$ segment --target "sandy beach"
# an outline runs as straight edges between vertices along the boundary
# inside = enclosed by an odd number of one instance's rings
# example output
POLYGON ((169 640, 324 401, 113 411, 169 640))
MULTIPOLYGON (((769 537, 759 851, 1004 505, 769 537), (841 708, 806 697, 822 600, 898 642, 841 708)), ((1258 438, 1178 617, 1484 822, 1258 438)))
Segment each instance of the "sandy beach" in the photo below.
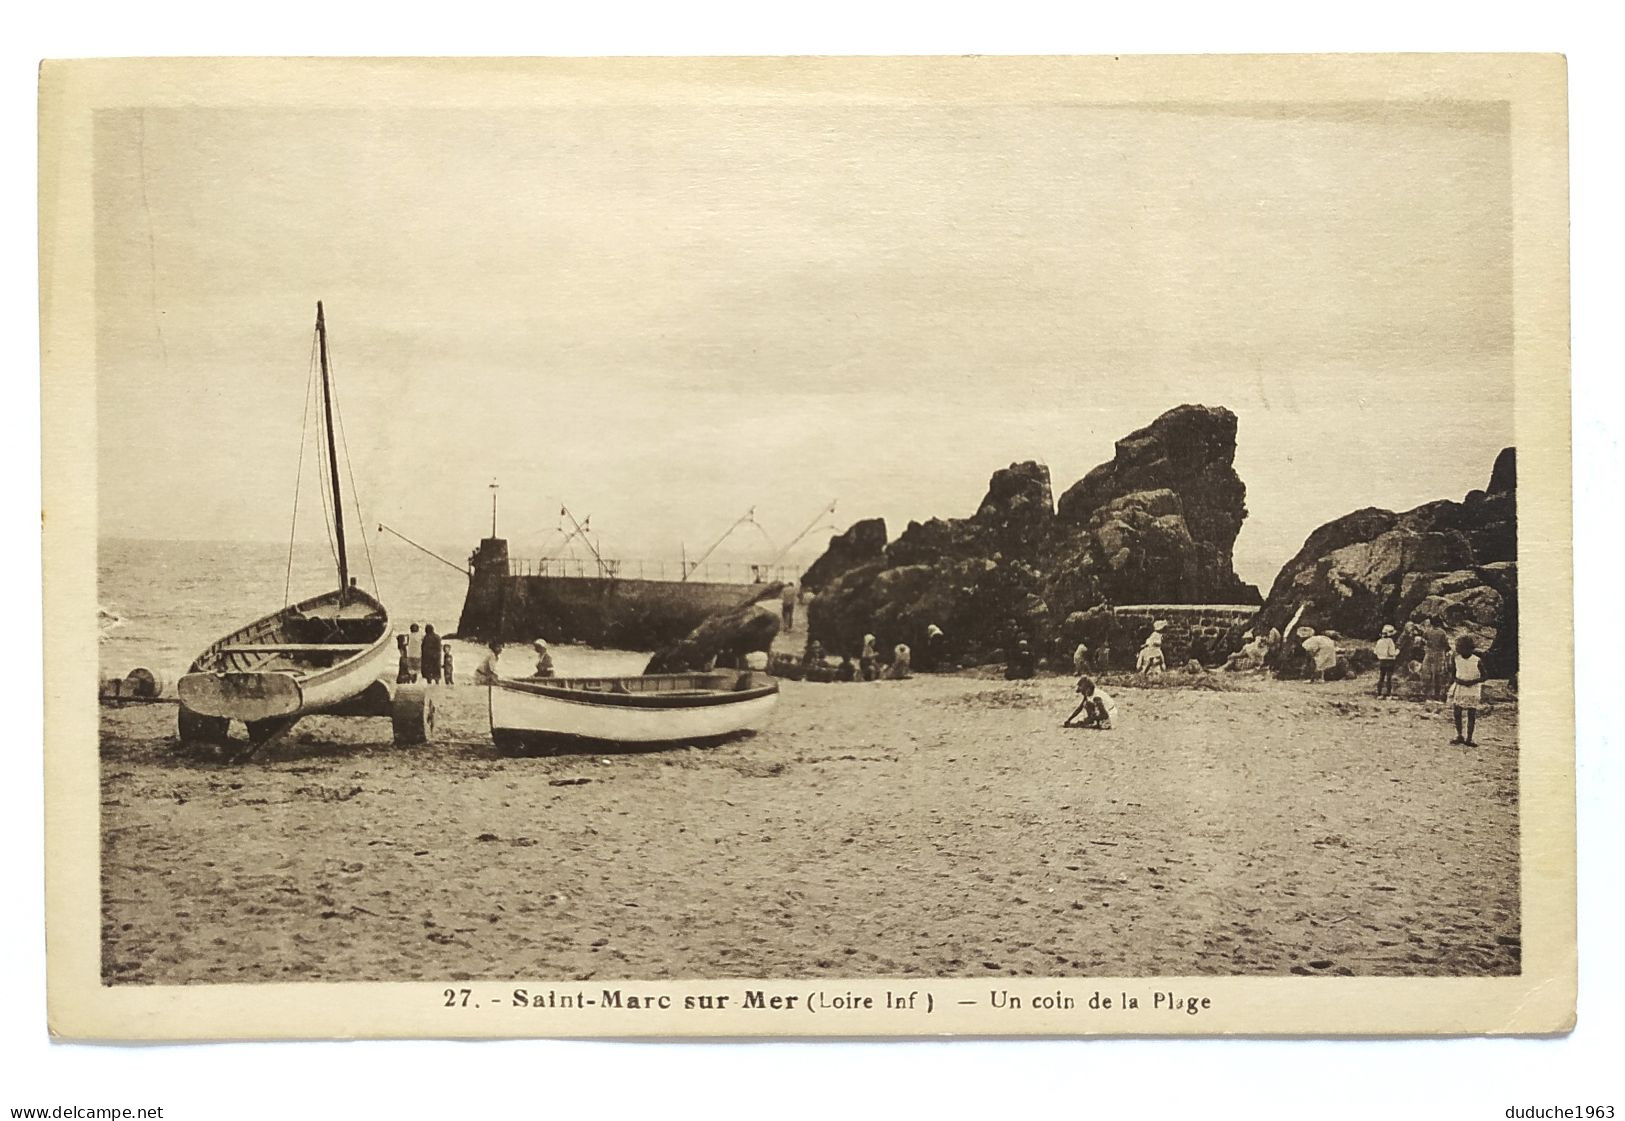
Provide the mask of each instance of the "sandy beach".
POLYGON ((1070 678, 1011 683, 968 675, 842 686, 787 682, 771 728, 720 747, 638 755, 526 758, 498 756, 488 740, 483 688, 440 689, 440 742, 416 749, 389 746, 387 721, 310 719, 268 759, 230 768, 183 759, 172 741, 172 706, 103 710, 103 977, 109 984, 372 980, 1239 974, 1492 975, 1519 971, 1516 704, 1500 703, 1481 722, 1477 751, 1451 745, 1448 719, 1433 705, 1368 697, 1369 681, 1316 686, 1223 678, 1224 689, 1113 687, 1121 712, 1111 732, 1060 728, 1073 702, 1070 678))

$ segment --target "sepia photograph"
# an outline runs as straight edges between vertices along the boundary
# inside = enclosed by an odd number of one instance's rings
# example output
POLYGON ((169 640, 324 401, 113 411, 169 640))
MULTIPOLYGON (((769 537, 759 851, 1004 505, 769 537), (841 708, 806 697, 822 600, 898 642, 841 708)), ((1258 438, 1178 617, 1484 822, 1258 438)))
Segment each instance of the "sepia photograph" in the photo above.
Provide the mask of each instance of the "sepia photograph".
POLYGON ((711 60, 353 63, 276 60, 48 63, 42 72, 48 784, 52 915, 53 1027, 72 1036, 334 1035, 325 1012, 273 1007, 288 984, 390 984, 419 1019, 352 1019, 357 1034, 1016 1034, 1562 1031, 1573 1020, 1573 737, 1563 60, 1288 60, 711 60))

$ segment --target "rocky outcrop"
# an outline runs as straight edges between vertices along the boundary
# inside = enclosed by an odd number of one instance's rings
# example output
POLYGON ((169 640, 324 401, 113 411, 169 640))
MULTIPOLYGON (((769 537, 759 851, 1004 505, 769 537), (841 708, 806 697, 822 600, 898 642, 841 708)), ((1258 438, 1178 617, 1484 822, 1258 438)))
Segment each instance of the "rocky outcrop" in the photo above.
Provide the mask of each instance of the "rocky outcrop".
POLYGON ((780 628, 779 613, 749 604, 710 616, 680 641, 656 652, 644 670, 646 674, 700 671, 713 665, 742 667, 744 655, 757 651, 769 651, 780 628))
POLYGON ((1258 591, 1235 577, 1232 561, 1233 545, 1246 516, 1245 487, 1233 468, 1238 420, 1228 409, 1183 404, 1116 442, 1114 459, 1093 469, 1061 496, 1057 509, 1060 519, 1089 524, 1104 572, 1099 574, 1108 597, 1115 602, 1183 602, 1258 603, 1258 591))
POLYGON ((822 589, 835 578, 852 569, 878 560, 887 543, 887 530, 883 519, 874 518, 857 521, 845 532, 831 538, 826 552, 807 569, 801 579, 802 586, 816 591, 822 589))
POLYGON ((1494 463, 1487 491, 1491 495, 1516 492, 1516 457, 1515 448, 1509 446, 1499 453, 1494 463))
POLYGON ((1235 577, 1230 553, 1245 514, 1245 488, 1233 470, 1237 419, 1229 410, 1185 404, 1117 442, 1114 457, 1068 489, 1056 505, 1047 466, 1027 460, 993 472, 985 495, 970 517, 912 522, 896 540, 862 556, 842 535, 809 571, 803 582, 821 588, 809 611, 809 629, 831 652, 855 649, 869 632, 885 644, 903 642, 920 650, 930 624, 943 628, 951 661, 959 665, 997 659, 1016 639, 1025 638, 1041 651, 1057 650, 1069 635, 1066 619, 1111 603, 1259 602, 1258 591, 1235 577))
POLYGON ((1301 604, 1304 610, 1302 623, 1358 639, 1375 639, 1384 623, 1398 624, 1436 618, 1453 636, 1472 634, 1485 654, 1485 671, 1498 677, 1517 672, 1517 558, 1515 453, 1510 447, 1497 456, 1488 489, 1470 491, 1461 502, 1436 501, 1402 513, 1363 508, 1316 529, 1276 578, 1257 623, 1260 628, 1284 627, 1301 604))

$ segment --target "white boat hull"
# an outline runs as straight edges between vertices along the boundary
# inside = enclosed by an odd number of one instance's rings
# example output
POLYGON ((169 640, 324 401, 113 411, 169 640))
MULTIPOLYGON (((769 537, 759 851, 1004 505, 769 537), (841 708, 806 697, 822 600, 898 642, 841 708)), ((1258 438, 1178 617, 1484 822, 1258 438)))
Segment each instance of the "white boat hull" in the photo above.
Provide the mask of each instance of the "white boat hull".
POLYGON ((377 680, 392 678, 396 655, 386 611, 377 601, 359 590, 322 595, 262 618, 209 646, 177 682, 177 692, 183 709, 199 716, 252 723, 296 718, 339 705, 363 692, 377 680), (330 619, 332 627, 364 627, 367 639, 351 644, 300 641, 287 631, 313 616, 330 619))
POLYGON ((637 688, 650 679, 633 677, 622 684, 637 691, 582 689, 567 679, 555 685, 544 681, 502 682, 489 688, 492 735, 500 747, 521 745, 558 749, 637 748, 710 742, 759 729, 770 716, 778 699, 778 683, 759 675, 755 687, 742 690, 695 690, 683 693, 637 688))
POLYGON ((285 671, 257 672, 196 672, 181 676, 176 687, 181 701, 187 708, 204 715, 234 719, 246 722, 308 715, 341 703, 361 693, 377 680, 394 678, 395 648, 385 644, 325 674, 306 677, 285 671))

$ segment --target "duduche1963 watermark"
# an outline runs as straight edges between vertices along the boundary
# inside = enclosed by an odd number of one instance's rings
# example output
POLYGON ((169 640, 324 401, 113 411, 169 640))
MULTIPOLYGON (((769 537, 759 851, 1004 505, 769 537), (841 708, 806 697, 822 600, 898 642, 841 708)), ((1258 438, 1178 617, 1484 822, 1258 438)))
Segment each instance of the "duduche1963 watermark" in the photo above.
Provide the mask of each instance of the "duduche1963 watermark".
POLYGON ((1517 1121, 1536 1118, 1540 1121, 1610 1121, 1616 1116, 1613 1105, 1569 1105, 1565 1106, 1510 1106, 1505 1112, 1505 1117, 1517 1121))

